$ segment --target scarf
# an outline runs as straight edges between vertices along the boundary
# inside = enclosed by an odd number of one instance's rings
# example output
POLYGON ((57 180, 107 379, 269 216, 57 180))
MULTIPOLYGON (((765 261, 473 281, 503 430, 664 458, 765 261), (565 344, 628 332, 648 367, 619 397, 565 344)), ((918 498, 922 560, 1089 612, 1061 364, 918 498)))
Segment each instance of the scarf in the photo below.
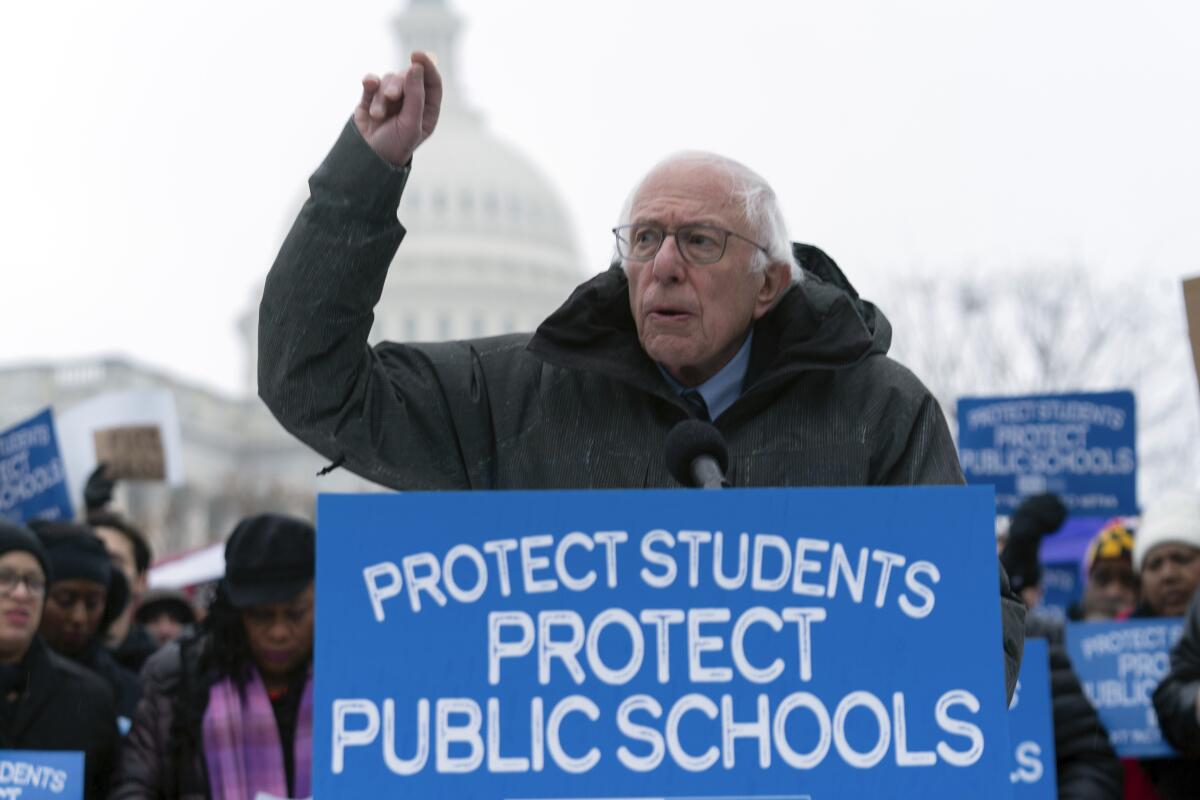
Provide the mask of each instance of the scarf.
MULTIPOLYGON (((241 687, 229 676, 212 685, 202 725, 203 743, 212 797, 252 800, 260 791, 279 797, 289 797, 282 747, 273 708, 265 687, 257 671, 252 669, 249 680, 241 687)), ((295 797, 308 797, 311 793, 312 723, 312 668, 304 685, 296 720, 293 747, 295 797)))

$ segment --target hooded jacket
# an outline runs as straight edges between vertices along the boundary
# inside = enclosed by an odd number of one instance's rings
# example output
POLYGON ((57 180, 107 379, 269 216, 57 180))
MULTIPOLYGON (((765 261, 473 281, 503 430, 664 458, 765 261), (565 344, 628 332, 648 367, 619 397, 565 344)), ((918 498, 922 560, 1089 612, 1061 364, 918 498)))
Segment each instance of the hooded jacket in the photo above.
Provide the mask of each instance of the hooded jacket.
MULTIPOLYGON (((629 305, 627 280, 617 265, 581 285, 534 333, 443 343, 367 345, 367 340, 389 265, 405 233, 395 216, 409 169, 395 169, 378 158, 349 122, 328 158, 310 180, 311 193, 268 276, 260 311, 258 392, 284 427, 324 456, 373 481, 403 490, 673 487, 663 454, 665 435, 690 412, 641 347, 629 305)), ((816 247, 795 244, 794 255, 805 274, 756 325, 742 395, 714 421, 729 446, 729 479, 734 486, 826 486, 961 483, 963 479, 945 419, 935 399, 913 374, 886 355, 891 339, 891 325, 873 305, 860 299, 833 261, 816 247)), ((1001 574, 1009 695, 1021 653, 1023 610, 1001 574)))

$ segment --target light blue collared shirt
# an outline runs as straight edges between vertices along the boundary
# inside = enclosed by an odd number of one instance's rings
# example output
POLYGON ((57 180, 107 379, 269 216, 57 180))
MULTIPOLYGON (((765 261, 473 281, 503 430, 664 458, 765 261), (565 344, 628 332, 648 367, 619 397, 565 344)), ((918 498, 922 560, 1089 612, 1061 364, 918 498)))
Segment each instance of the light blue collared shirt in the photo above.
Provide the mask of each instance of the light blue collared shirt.
MULTIPOLYGON (((741 394, 745 377, 749 364, 753 331, 751 330, 742 346, 732 359, 713 376, 695 388, 704 400, 711 419, 715 420, 736 401, 741 394)), ((686 389, 673 378, 662 366, 658 365, 661 373, 675 392, 681 395, 686 389)))

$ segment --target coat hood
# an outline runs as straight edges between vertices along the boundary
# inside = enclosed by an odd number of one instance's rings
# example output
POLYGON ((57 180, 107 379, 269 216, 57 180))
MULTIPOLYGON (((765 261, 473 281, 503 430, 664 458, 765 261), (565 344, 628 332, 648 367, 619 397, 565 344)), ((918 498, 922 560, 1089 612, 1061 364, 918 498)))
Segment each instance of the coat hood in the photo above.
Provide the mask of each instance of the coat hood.
MULTIPOLYGON (((775 307, 755 323, 751 359, 746 382, 746 392, 776 384, 806 370, 835 370, 854 366, 870 355, 887 353, 891 340, 891 324, 873 304, 861 298, 833 260, 816 246, 794 243, 793 256, 804 271, 804 279, 787 290, 775 307)), ((641 347, 629 303, 627 276, 617 263, 577 288, 563 305, 542 323, 527 346, 534 355, 557 366, 600 372, 655 392, 665 387, 656 366, 641 347)))

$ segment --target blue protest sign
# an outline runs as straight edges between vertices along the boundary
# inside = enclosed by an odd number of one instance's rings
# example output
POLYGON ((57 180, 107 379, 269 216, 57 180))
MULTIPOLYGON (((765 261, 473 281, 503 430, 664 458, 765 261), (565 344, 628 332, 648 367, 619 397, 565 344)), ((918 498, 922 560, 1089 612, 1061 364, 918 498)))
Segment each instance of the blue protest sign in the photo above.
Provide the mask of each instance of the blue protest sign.
POLYGON ((1073 514, 1108 515, 1136 515, 1136 428, 1134 395, 1130 391, 1013 397, 961 398, 957 405, 959 455, 967 483, 995 485, 997 512, 1011 514, 1025 497, 1044 492, 1057 493, 1073 514))
POLYGON ((1041 601, 1043 611, 1046 615, 1056 619, 1065 621, 1070 608, 1081 600, 1082 594, 1082 583, 1080 579, 1080 564, 1076 561, 1069 562, 1044 562, 1041 583, 1043 594, 1041 601))
POLYGON ((84 793, 84 756, 83 752, 53 751, 0 750, 0 800, 82 800, 84 793))
POLYGON ((1056 760, 1050 687, 1048 644, 1046 639, 1026 639, 1018 685, 1009 710, 1010 739, 1013 759, 1010 779, 1013 785, 1014 800, 1053 800, 1057 797, 1056 760))
POLYGON ((1170 667, 1169 652, 1182 635, 1182 620, 1177 617, 1113 622, 1071 623, 1066 626, 1066 641, 1071 661, 1088 698, 1096 710, 1118 755, 1124 758, 1154 758, 1174 755, 1174 751, 1162 736, 1152 702, 1153 693, 1170 667))
POLYGON ((48 409, 0 434, 0 517, 17 523, 36 518, 59 519, 72 519, 73 513, 66 477, 55 433, 52 412, 48 409))
POLYGON ((313 792, 317 797, 596 798, 796 798, 954 796, 1009 798, 1010 775, 991 491, 967 487, 912 488, 450 493, 319 497, 313 792))

